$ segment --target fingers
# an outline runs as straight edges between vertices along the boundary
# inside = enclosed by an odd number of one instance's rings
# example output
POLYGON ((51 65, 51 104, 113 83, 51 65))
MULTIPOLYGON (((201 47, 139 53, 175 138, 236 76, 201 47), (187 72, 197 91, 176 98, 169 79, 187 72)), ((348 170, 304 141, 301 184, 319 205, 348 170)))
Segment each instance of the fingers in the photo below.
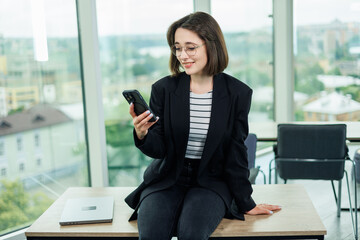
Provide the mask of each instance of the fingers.
POLYGON ((281 206, 277 205, 271 205, 270 204, 271 208, 270 210, 274 211, 279 210, 283 209, 282 208, 281 206))
POLYGON ((273 214, 273 211, 280 210, 281 208, 281 207, 277 205, 263 204, 257 204, 256 207, 251 210, 247 212, 247 214, 252 215, 269 215, 273 214))
POLYGON ((150 120, 153 116, 153 115, 150 111, 146 111, 138 116, 135 115, 135 119, 134 117, 133 120, 134 125, 138 125, 140 127, 144 125, 152 125, 153 122, 149 122, 150 120))
POLYGON ((261 213, 259 214, 268 215, 269 215, 273 214, 273 211, 266 209, 262 209, 261 213))
POLYGON ((129 112, 133 119, 134 117, 135 119, 136 115, 134 109, 134 105, 135 104, 131 103, 129 108, 129 112))
POLYGON ((134 105, 135 104, 131 103, 129 108, 129 112, 133 119, 133 121, 134 125, 141 124, 143 124, 147 122, 151 119, 153 115, 149 113, 151 112, 150 111, 146 111, 138 116, 136 114, 134 110, 134 105))
POLYGON ((281 210, 281 206, 277 205, 265 204, 259 204, 260 207, 261 205, 261 207, 271 211, 280 210, 281 210))
POLYGON ((159 118, 157 117, 156 121, 153 122, 149 122, 152 117, 153 119, 153 114, 148 111, 146 111, 138 116, 137 117, 135 113, 133 110, 133 106, 130 106, 130 111, 129 111, 133 118, 133 123, 138 139, 142 140, 147 134, 148 133, 148 129, 157 122, 159 118))
POLYGON ((259 211, 261 215, 262 214, 269 215, 274 214, 272 213, 274 212, 269 209, 264 207, 260 207, 259 211))

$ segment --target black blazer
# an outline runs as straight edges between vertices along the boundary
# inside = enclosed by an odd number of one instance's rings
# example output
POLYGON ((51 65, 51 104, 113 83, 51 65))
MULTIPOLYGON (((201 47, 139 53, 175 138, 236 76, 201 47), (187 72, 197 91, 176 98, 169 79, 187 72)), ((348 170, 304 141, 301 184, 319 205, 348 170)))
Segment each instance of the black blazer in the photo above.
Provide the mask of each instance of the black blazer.
MULTIPOLYGON (((211 116, 208 133, 199 167, 197 180, 199 185, 214 191, 222 197, 229 211, 226 217, 244 219, 243 213, 252 209, 256 205, 251 197, 252 191, 251 184, 248 179, 249 173, 248 169, 247 152, 244 142, 248 134, 248 115, 251 103, 252 90, 242 82, 224 73, 214 75, 211 116)), ((137 209, 142 199, 150 193, 170 187, 175 183, 182 169, 189 134, 190 118, 190 77, 184 72, 175 77, 168 76, 157 81, 152 87, 150 106, 155 115, 160 117, 158 122, 151 127, 143 140, 138 140, 134 130, 134 137, 135 145, 145 154, 154 159, 144 173, 144 180, 137 189, 128 196, 125 200, 129 206, 136 210, 129 220, 137 219, 137 209)))

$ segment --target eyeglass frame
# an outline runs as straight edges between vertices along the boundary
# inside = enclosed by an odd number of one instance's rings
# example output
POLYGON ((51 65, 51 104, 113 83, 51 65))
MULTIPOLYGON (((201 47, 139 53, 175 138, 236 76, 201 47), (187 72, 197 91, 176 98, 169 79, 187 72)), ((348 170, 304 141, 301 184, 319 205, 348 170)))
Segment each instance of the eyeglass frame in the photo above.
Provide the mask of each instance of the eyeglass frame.
POLYGON ((173 45, 170 49, 172 54, 177 57, 181 56, 181 55, 183 51, 184 50, 187 55, 190 56, 195 56, 197 52, 195 51, 199 48, 205 45, 205 42, 199 45, 195 45, 194 43, 195 46, 193 47, 195 52, 194 54, 188 54, 188 52, 187 52, 189 48, 187 47, 180 47, 181 50, 179 50, 179 54, 176 54, 177 50, 176 52, 176 48, 174 52, 173 49, 174 48, 177 46, 173 45))

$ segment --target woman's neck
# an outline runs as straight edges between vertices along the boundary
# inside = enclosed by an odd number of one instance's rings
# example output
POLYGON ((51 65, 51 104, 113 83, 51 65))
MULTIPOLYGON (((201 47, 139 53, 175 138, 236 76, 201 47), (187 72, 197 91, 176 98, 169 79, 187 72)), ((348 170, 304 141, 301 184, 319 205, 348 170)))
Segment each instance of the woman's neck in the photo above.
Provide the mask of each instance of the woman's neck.
POLYGON ((190 90, 194 93, 200 94, 209 92, 210 91, 213 89, 213 76, 196 76, 192 75, 191 77, 190 84, 190 90))

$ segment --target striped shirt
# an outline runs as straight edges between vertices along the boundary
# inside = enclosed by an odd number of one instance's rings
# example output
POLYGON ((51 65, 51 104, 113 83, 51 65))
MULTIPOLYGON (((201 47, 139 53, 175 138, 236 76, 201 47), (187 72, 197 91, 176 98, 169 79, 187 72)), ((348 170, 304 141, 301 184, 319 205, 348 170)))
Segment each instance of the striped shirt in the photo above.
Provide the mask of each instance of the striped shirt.
POLYGON ((212 91, 204 94, 196 94, 190 91, 190 125, 188 142, 186 151, 185 158, 196 159, 201 159, 208 131, 211 113, 212 97, 212 91))

